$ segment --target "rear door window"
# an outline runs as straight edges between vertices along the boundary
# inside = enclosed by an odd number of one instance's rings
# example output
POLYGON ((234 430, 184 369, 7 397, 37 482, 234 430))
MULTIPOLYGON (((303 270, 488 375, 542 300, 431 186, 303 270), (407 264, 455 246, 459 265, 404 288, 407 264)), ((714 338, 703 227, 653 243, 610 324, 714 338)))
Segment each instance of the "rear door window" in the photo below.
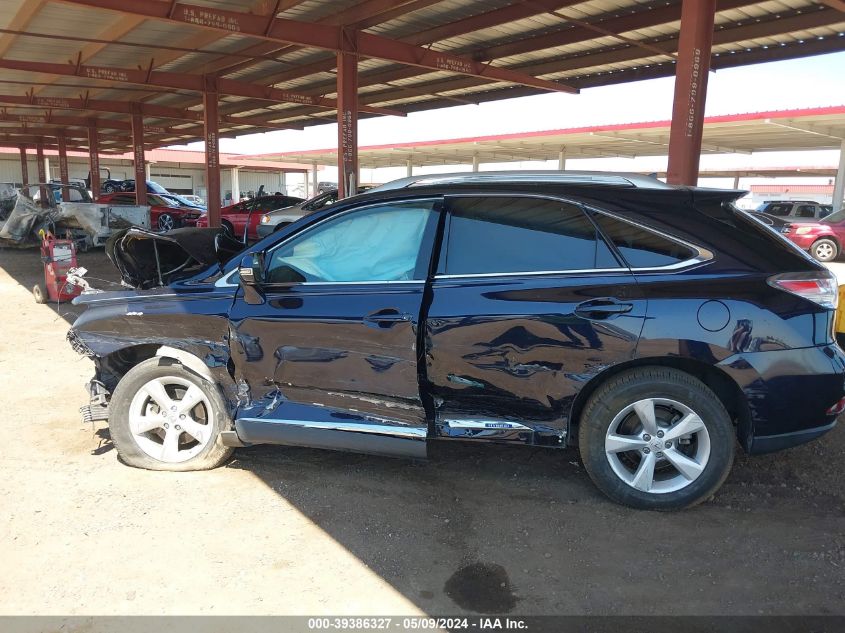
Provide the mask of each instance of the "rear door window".
POLYGON ((443 272, 448 275, 501 274, 532 272, 563 272, 567 271, 618 268, 620 264, 580 207, 566 202, 525 197, 452 198, 450 206, 450 217, 443 272))
POLYGON ((694 258, 697 254, 694 250, 685 245, 638 226, 602 213, 595 213, 594 218, 605 236, 612 242, 629 266, 633 268, 646 268, 661 267, 676 264, 694 258))

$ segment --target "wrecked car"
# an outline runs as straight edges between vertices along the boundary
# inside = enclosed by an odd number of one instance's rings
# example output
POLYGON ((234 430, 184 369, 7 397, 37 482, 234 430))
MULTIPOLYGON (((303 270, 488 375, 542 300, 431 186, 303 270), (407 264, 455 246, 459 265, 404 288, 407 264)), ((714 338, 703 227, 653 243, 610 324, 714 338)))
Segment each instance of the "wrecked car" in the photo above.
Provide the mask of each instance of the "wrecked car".
POLYGON ((38 235, 40 228, 56 234, 73 238, 83 250, 93 246, 102 246, 114 232, 132 226, 150 227, 150 208, 146 206, 113 206, 95 203, 86 189, 78 184, 52 182, 28 185, 15 193, 14 197, 5 205, 11 208, 0 215, 0 244, 19 246, 34 246, 40 242, 38 235), (61 199, 67 190, 67 203, 61 199))
POLYGON ((131 290, 82 295, 74 301, 89 306, 68 332, 72 346, 95 361, 86 419, 107 419, 114 444, 126 465, 157 470, 199 470, 223 465, 235 447, 265 443, 317 447, 421 459, 432 441, 492 442, 559 449, 576 446, 591 478, 610 499, 636 507, 668 510, 691 506, 713 495, 729 474, 737 441, 749 453, 771 452, 806 442, 831 430, 845 405, 845 355, 832 338, 838 287, 829 271, 731 204, 744 192, 672 187, 644 176, 569 172, 495 173, 425 176, 351 198, 306 216, 241 252, 221 235, 157 234, 132 229, 114 240, 109 252, 131 290))

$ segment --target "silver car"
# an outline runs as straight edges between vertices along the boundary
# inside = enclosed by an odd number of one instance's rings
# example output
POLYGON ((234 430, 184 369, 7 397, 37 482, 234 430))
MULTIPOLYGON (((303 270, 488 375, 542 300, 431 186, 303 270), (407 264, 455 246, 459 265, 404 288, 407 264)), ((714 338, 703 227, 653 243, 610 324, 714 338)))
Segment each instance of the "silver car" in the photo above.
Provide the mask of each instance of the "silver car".
MULTIPOLYGON (((257 229, 258 238, 262 239, 268 235, 298 220, 308 214, 328 206, 332 204, 338 200, 338 189, 334 189, 320 194, 296 205, 272 211, 261 216, 257 229)), ((357 194, 363 193, 369 187, 359 187, 357 194)))

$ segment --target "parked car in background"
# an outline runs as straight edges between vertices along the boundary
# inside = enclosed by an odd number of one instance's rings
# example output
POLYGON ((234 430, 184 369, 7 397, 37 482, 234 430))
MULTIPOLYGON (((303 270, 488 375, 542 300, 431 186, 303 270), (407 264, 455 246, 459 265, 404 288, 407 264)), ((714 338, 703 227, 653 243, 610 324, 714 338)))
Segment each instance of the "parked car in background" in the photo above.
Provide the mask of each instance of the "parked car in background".
POLYGON ((830 211, 824 208, 826 206, 814 201, 767 201, 758 207, 757 211, 780 217, 793 219, 818 220, 823 219, 830 211))
MULTIPOLYGON (((338 201, 339 189, 333 189, 292 206, 284 208, 261 215, 257 229, 257 237, 263 238, 308 214, 324 208, 338 201)), ((361 194, 371 188, 370 186, 361 186, 356 193, 361 194)))
POLYGON ((755 212, 747 212, 755 219, 777 232, 783 235, 803 250, 807 251, 816 259, 823 262, 827 262, 835 260, 841 252, 842 238, 836 234, 835 230, 824 221, 820 222, 812 222, 792 221, 773 215, 755 212))
MULTIPOLYGON (((49 188, 57 204, 63 202, 63 197, 62 189, 67 188, 69 194, 69 198, 68 202, 94 202, 84 183, 76 182, 71 182, 67 183, 68 187, 64 187, 62 183, 56 181, 52 181, 44 185, 45 188, 49 188)), ((41 200, 41 194, 40 189, 36 189, 31 186, 29 190, 34 191, 33 200, 37 202, 41 200)))
MULTIPOLYGON (((301 203, 304 199, 293 196, 279 195, 265 195, 233 204, 221 209, 221 224, 230 234, 238 239, 243 239, 248 223, 247 240, 254 240, 258 239, 257 229, 261 216, 267 213, 301 203)), ((204 227, 208 226, 207 214, 202 214, 197 226, 204 227)))
POLYGON ((194 194, 182 194, 182 197, 197 206, 203 207, 207 207, 205 200, 199 196, 194 194))
MULTIPOLYGON (((638 175, 533 172, 427 175, 424 182, 349 198, 309 215, 255 244, 249 254, 235 257, 218 232, 195 229, 160 236, 133 229, 113 245, 123 280, 137 288, 167 287, 165 292, 84 293, 75 303, 89 306, 69 331, 70 344, 95 362, 87 418, 108 420, 112 440, 123 463, 140 468, 177 471, 208 469, 225 463, 234 447, 267 443, 318 447, 420 458, 433 441, 489 442, 557 449, 576 445, 588 475, 610 499, 639 508, 668 510, 688 507, 712 497, 729 475, 737 442, 749 453, 775 452, 825 435, 845 408, 845 354, 833 338, 838 293, 834 274, 732 205, 741 192, 672 186, 638 175)), ((504 498, 520 484, 489 482, 487 494, 504 498)))
MULTIPOLYGON (((134 179, 125 179, 120 181, 112 180, 105 181, 101 186, 102 193, 112 193, 120 191, 125 192, 134 192, 136 184, 134 179)), ((148 180, 146 183, 148 193, 155 193, 164 194, 169 193, 167 189, 157 183, 148 180)))
MULTIPOLYGON (((147 194, 151 217, 151 226, 155 229, 161 231, 168 231, 175 228, 196 226, 202 210, 192 207, 181 205, 166 197, 156 194, 147 194)), ((99 196, 98 203, 109 205, 137 205, 137 200, 134 193, 121 192, 110 194, 106 194, 99 196)))
MULTIPOLYGON (((166 194, 157 194, 167 199, 175 202, 182 206, 187 206, 203 210, 207 207, 203 204, 198 203, 190 197, 178 194, 168 193, 166 194)), ((193 198, 197 198, 195 195, 193 198)))
POLYGON ((317 187, 317 193, 325 193, 338 188, 337 182, 323 181, 322 182, 318 182, 317 187))

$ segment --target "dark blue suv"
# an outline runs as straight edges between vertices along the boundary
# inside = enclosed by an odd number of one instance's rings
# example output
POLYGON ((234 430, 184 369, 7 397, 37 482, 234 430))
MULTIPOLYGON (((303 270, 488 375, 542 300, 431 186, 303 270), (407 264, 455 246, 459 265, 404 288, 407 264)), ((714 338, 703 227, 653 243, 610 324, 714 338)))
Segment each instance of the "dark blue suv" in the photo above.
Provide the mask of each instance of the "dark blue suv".
POLYGON ((510 443, 561 448, 577 446, 586 469, 599 488, 616 501, 640 508, 669 509, 688 507, 713 495, 730 472, 736 441, 750 454, 774 451, 806 442, 830 430, 845 405, 845 356, 832 338, 838 287, 830 271, 731 204, 743 192, 672 187, 642 176, 561 172, 506 172, 406 178, 307 216, 242 252, 214 229, 181 229, 162 235, 135 228, 114 237, 107 250, 126 281, 138 290, 85 294, 76 301, 89 306, 68 334, 72 345, 95 361, 87 419, 108 419, 114 444, 125 464, 156 470, 202 470, 223 464, 236 446, 266 443, 309 446, 420 458, 433 440, 510 443))

